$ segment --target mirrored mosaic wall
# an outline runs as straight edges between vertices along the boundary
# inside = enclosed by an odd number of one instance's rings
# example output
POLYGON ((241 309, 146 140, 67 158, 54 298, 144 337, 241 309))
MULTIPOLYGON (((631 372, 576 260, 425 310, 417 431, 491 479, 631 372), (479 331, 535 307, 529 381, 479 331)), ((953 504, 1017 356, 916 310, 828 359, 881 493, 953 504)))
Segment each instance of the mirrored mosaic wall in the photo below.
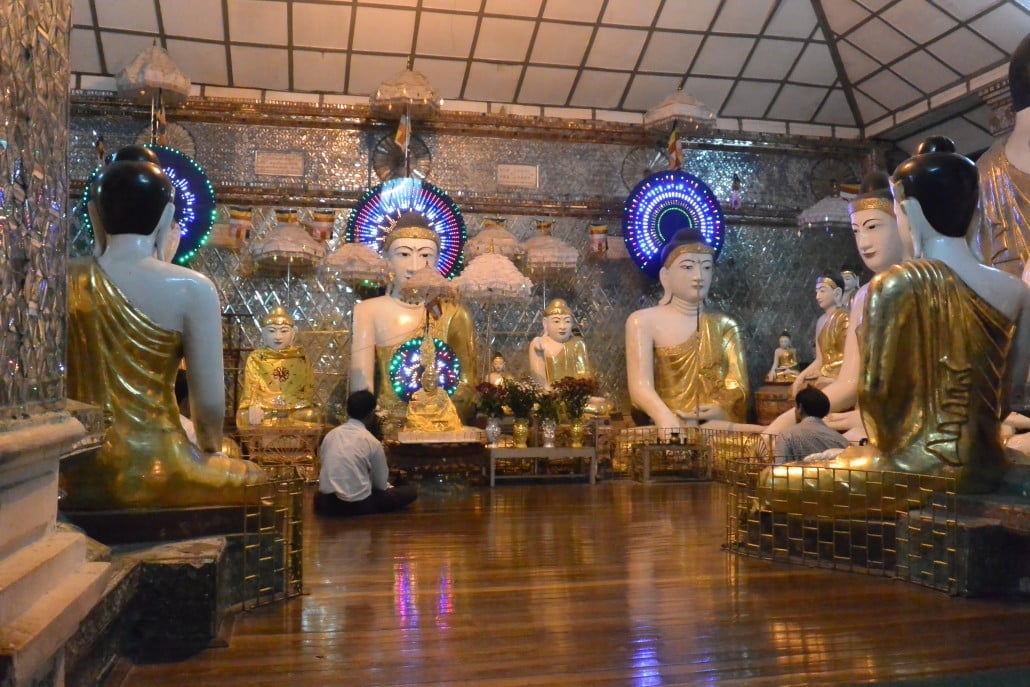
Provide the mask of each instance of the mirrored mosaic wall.
MULTIPOLYGON (((625 377, 624 320, 633 310, 657 304, 662 289, 643 275, 621 249, 621 209, 591 217, 562 209, 586 202, 619 209, 628 192, 622 164, 635 146, 429 134, 423 137, 433 157, 429 180, 450 194, 460 208, 475 207, 484 197, 509 199, 517 210, 506 212, 464 212, 470 238, 480 231, 487 216, 505 216, 507 229, 523 242, 536 234, 536 220, 544 216, 553 221, 552 234, 577 247, 582 258, 575 273, 539 281, 529 302, 486 306, 469 302, 479 331, 480 370, 485 373, 489 351, 502 351, 515 375, 527 371, 528 342, 542 332, 541 311, 549 298, 564 297, 573 309, 603 387, 621 409, 628 410, 625 377), (497 163, 530 164, 539 168, 540 188, 515 191, 497 186, 497 163), (588 224, 599 219, 609 224, 609 258, 601 262, 588 259, 588 224), (539 206, 538 214, 522 209, 525 202, 539 206)), ((814 299, 815 276, 826 270, 862 269, 848 228, 799 230, 793 220, 801 209, 814 203, 826 186, 822 171, 828 155, 835 156, 834 166, 857 180, 863 157, 855 146, 817 148, 810 142, 803 146, 768 150, 756 145, 717 145, 687 150, 685 169, 707 182, 727 207, 734 173, 742 180, 744 211, 731 219, 710 298, 711 305, 734 316, 741 325, 753 389, 761 385, 781 330, 790 330, 802 361, 810 360, 818 309, 814 299)), ((336 208, 336 230, 326 249, 336 248, 350 211, 339 196, 358 192, 379 181, 370 170, 370 150, 387 132, 184 122, 196 149, 196 158, 216 185, 247 186, 266 194, 282 190, 284 207, 298 207, 302 222, 317 201, 336 208), (307 190, 291 179, 271 180, 254 174, 255 150, 304 151, 307 190)), ((318 269, 308 274, 264 275, 252 267, 246 243, 237 250, 206 247, 191 265, 212 278, 220 291, 226 311, 226 346, 245 352, 260 343, 259 319, 277 304, 287 307, 298 321, 302 342, 315 366, 321 400, 346 380, 351 312, 357 293, 318 269)), ((85 179, 97 163, 92 144, 94 130, 103 134, 109 151, 136 140, 146 122, 120 115, 74 117, 70 168, 77 179, 85 179)), ((274 204, 254 205, 252 243, 274 226, 274 204)), ((227 219, 227 208, 220 204, 219 219, 227 219)), ((230 368, 229 382, 238 381, 230 368)), ((79 251, 89 243, 80 239, 79 251)))
POLYGON ((69 84, 68 42, 71 10, 69 0, 16 0, 0 3, 0 281, 0 318, 3 330, 0 340, 0 412, 4 420, 58 407, 64 398, 64 364, 68 185, 67 181, 69 84))

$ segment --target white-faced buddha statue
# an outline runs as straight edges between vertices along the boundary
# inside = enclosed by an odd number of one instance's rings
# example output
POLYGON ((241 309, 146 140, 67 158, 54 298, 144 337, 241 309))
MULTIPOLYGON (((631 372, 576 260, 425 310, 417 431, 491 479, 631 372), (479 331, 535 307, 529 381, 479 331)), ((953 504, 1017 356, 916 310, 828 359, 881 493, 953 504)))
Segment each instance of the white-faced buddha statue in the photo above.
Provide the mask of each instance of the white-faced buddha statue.
POLYGON ((566 377, 579 378, 592 378, 596 376, 588 356, 586 344, 582 337, 574 334, 573 312, 564 299, 554 299, 548 304, 543 313, 544 334, 533 339, 529 347, 529 368, 531 376, 542 388, 547 389, 555 382, 566 377))

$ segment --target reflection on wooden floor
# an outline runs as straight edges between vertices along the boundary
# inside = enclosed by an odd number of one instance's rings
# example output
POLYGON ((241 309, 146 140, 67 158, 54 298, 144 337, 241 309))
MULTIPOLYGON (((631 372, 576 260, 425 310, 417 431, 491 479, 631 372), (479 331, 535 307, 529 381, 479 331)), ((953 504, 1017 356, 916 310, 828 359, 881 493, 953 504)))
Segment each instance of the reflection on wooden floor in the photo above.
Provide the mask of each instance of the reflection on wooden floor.
POLYGON ((729 555, 722 551, 725 487, 712 483, 644 485, 611 481, 597 485, 530 485, 425 494, 410 512, 337 521, 307 518, 305 572, 307 596, 239 615, 227 648, 210 649, 182 663, 134 666, 123 684, 129 687, 232 687, 354 685, 585 685, 844 685, 1026 666, 1030 676, 1030 603, 960 599, 886 578, 779 565, 729 555))

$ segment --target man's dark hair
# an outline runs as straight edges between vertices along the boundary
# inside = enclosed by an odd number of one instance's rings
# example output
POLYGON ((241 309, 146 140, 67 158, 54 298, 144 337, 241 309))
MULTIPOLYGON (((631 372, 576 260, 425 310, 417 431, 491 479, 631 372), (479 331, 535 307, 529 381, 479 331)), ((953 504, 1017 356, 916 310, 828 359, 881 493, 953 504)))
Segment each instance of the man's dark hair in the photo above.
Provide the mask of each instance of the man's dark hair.
POLYGON ((367 390, 360 390, 350 394, 347 400, 347 413, 350 418, 359 420, 363 420, 375 411, 376 403, 376 399, 373 393, 367 390))
POLYGON ((808 417, 824 418, 830 411, 830 402, 826 395, 820 390, 813 387, 807 387, 797 392, 795 399, 796 403, 808 417))

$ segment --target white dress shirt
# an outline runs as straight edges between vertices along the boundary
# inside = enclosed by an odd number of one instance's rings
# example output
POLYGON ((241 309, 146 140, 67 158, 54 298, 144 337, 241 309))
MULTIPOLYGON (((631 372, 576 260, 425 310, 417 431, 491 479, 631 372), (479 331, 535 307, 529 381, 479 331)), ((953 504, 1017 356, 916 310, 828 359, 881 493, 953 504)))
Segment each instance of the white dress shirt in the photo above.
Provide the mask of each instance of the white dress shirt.
POLYGON ((369 497, 373 488, 383 490, 389 488, 387 463, 382 443, 371 434, 360 420, 351 418, 345 423, 331 430, 323 439, 320 450, 321 465, 319 479, 319 492, 326 494, 335 493, 339 499, 350 502, 363 500, 369 497))

